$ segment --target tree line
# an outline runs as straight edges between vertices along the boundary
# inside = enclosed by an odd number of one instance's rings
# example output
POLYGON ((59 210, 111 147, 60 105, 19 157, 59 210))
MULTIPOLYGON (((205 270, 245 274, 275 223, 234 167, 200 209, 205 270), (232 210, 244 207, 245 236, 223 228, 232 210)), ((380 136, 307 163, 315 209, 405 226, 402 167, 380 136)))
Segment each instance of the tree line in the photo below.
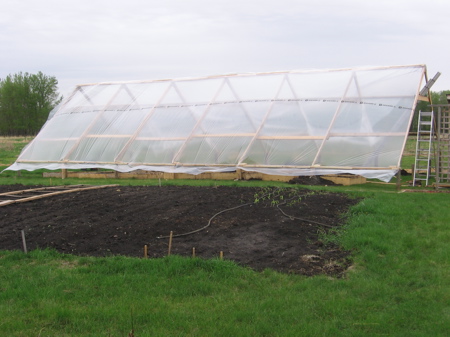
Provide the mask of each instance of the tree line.
POLYGON ((62 100, 58 92, 58 80, 54 77, 45 75, 41 72, 33 74, 19 72, 0 80, 0 136, 28 136, 37 134, 47 119, 50 111, 62 100))

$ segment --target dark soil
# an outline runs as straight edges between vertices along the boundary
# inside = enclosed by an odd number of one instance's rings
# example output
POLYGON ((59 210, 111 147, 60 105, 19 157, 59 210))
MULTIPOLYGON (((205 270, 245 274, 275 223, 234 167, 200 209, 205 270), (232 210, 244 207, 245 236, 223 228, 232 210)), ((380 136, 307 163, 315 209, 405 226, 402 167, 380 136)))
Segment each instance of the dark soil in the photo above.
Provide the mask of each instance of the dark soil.
MULTIPOLYGON (((168 238, 157 238, 168 235, 172 230, 174 236, 205 227, 214 215, 209 227, 193 234, 173 238, 171 253, 190 257, 194 246, 198 258, 217 258, 222 250, 224 258, 257 270, 269 268, 282 272, 312 275, 323 273, 336 276, 341 275, 349 265, 349 253, 331 244, 325 244, 321 239, 325 233, 335 230, 345 222, 343 215, 350 206, 358 202, 344 194, 312 191, 298 188, 277 189, 237 187, 199 187, 177 186, 126 187, 122 186, 66 194, 0 207, 0 250, 22 250, 21 230, 25 230, 28 249, 51 247, 60 252, 77 255, 100 256, 121 255, 142 257, 144 245, 148 245, 148 255, 153 258, 162 257, 168 254, 168 238), (234 209, 218 214, 230 208, 234 209)), ((0 187, 0 192, 30 188, 18 185, 0 187)))
POLYGON ((308 185, 312 186, 313 185, 319 185, 323 186, 332 185, 338 185, 333 182, 329 180, 325 179, 320 176, 314 175, 316 176, 299 176, 294 178, 289 181, 290 184, 295 184, 308 185))

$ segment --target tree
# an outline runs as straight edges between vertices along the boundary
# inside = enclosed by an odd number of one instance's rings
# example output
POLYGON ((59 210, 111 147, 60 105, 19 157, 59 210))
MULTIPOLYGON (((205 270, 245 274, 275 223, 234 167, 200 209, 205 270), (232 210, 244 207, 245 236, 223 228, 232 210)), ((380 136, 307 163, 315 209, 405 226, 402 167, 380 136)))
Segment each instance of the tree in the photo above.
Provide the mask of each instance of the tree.
POLYGON ((20 73, 9 75, 4 79, 0 79, 0 135, 10 136, 27 135, 35 135, 40 129, 47 119, 50 111, 63 99, 59 95, 57 86, 58 82, 55 77, 44 75, 41 71, 36 74, 20 73))

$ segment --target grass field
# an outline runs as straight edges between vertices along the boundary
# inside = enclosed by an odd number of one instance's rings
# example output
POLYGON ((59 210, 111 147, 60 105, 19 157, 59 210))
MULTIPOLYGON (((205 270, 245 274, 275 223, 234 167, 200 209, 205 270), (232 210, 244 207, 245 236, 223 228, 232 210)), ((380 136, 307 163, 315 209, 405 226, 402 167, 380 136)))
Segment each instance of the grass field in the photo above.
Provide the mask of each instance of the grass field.
MULTIPOLYGON (((190 259, 175 256, 148 260, 122 257, 94 258, 63 255, 50 250, 38 250, 25 254, 21 252, 0 251, 0 330, 4 336, 129 336, 149 336, 447 336, 450 329, 450 266, 449 193, 396 193, 395 185, 374 184, 343 187, 327 187, 328 190, 342 191, 365 199, 351 209, 349 222, 338 234, 325 238, 339 243, 352 252, 353 265, 344 278, 338 279, 323 276, 313 277, 281 274, 269 270, 259 273, 236 265, 230 261, 190 259)), ((0 184, 17 182, 35 184, 49 182, 37 173, 24 173, 19 177, 13 172, 0 174, 0 184)), ((227 182, 247 187, 264 182, 227 182)), ((142 180, 119 181, 123 184, 143 184, 142 180)), ((222 182, 194 181, 198 184, 222 184, 222 182)), ((15 146, 4 158, 14 157, 15 146)), ((86 183, 106 183, 90 180, 86 183)))

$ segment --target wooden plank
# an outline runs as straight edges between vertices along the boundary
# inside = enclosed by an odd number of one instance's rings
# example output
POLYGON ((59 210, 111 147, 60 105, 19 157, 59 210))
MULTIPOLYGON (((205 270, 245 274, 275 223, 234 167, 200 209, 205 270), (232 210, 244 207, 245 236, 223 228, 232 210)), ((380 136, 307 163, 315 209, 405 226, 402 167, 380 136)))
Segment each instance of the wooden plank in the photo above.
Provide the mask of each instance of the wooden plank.
MULTIPOLYGON (((392 136, 404 136, 404 132, 398 132, 394 133, 331 133, 330 136, 342 136, 355 137, 362 136, 360 137, 369 136, 373 137, 392 136)), ((194 138, 219 137, 252 137, 256 134, 252 133, 230 133, 226 134, 199 134, 191 136, 194 138)), ((283 140, 286 139, 324 139, 324 136, 259 136, 255 139, 279 139, 283 140)), ((182 141, 188 139, 185 137, 136 137, 136 140, 157 141, 182 141)), ((85 137, 88 138, 129 138, 133 135, 108 135, 92 134, 85 137)), ((55 140, 71 140, 68 138, 66 139, 53 139, 55 140)), ((51 139, 45 139, 49 141, 54 141, 51 139)))
POLYGON ((255 139, 259 140, 323 140, 324 138, 324 136, 260 136, 255 139))
POLYGON ((375 132, 371 133, 330 133, 329 137, 387 137, 391 136, 393 137, 406 136, 406 132, 387 132, 381 133, 383 132, 378 133, 375 132))
POLYGON ((47 194, 29 197, 24 198, 19 200, 11 200, 7 202, 4 202, 0 203, 0 206, 3 206, 15 203, 19 203, 31 201, 36 200, 47 197, 58 195, 75 192, 88 190, 99 189, 110 187, 120 186, 116 184, 112 185, 106 185, 94 186, 78 188, 70 189, 62 191, 52 192, 47 194))
POLYGON ((186 137, 136 137, 135 141, 160 141, 164 140, 169 141, 183 141, 187 139, 186 137))
POLYGON ((46 190, 54 189, 71 188, 76 187, 85 186, 87 185, 69 185, 67 186, 62 186, 46 187, 40 188, 30 189, 15 191, 10 192, 0 193, 0 196, 7 195, 21 194, 29 192, 39 191, 46 190))
POLYGON ((88 136, 87 134, 85 138, 129 138, 133 135, 116 135, 98 134, 89 134, 88 136))
MULTIPOLYGON (((329 169, 361 170, 390 170, 397 169, 400 168, 395 166, 389 167, 367 167, 363 166, 359 167, 341 166, 332 166, 310 165, 280 165, 276 164, 270 165, 249 165, 245 163, 240 163, 239 165, 235 163, 223 164, 206 164, 184 163, 177 162, 171 163, 135 163, 113 162, 87 162, 71 161, 70 163, 82 164, 115 165, 127 165, 131 167, 136 166, 147 166, 156 167, 160 166, 165 167, 173 166, 190 167, 224 167, 237 168, 241 167, 252 168, 287 168, 308 169, 312 168, 329 169)), ((16 161, 18 162, 29 163, 33 162, 38 163, 44 163, 40 161, 26 160, 16 161)), ((48 161, 48 163, 67 163, 67 161, 48 161)))
POLYGON ((223 137, 252 137, 256 134, 252 133, 236 133, 232 134, 200 134, 194 135, 191 137, 196 138, 211 138, 216 137, 214 138, 223 137))
MULTIPOLYGON (((0 195, 0 199, 1 197, 14 198, 24 198, 24 196, 20 194, 15 194, 11 195, 0 195)), ((47 193, 49 192, 43 191, 37 191, 34 193, 47 193)))

